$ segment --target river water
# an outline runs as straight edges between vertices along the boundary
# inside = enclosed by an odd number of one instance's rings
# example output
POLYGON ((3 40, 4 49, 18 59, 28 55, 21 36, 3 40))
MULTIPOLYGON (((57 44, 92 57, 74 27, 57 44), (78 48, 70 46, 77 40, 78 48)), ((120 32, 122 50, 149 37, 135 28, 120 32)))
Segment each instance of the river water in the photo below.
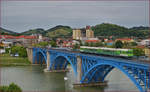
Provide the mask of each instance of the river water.
POLYGON ((34 91, 32 92, 38 91, 43 92, 109 92, 117 92, 115 91, 122 92, 127 92, 131 91, 138 92, 138 90, 135 85, 131 82, 131 80, 126 77, 123 73, 116 69, 115 69, 111 72, 110 72, 106 78, 107 81, 108 79, 108 86, 103 88, 101 87, 91 87, 77 88, 73 88, 73 86, 72 84, 77 80, 72 72, 72 68, 69 72, 65 73, 48 73, 43 72, 44 66, 32 65, 34 66, 26 66, 8 67, 1 67, 1 84, 3 85, 7 85, 13 82, 17 84, 22 88, 24 92, 29 92, 34 91), (68 77, 68 80, 64 80, 64 77, 68 77))

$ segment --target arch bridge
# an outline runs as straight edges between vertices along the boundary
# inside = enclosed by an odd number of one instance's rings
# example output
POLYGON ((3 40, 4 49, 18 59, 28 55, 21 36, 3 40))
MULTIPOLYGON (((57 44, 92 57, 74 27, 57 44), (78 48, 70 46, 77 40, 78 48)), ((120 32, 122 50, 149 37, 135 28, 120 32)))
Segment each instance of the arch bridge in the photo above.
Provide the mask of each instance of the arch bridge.
POLYGON ((130 79, 139 90, 141 92, 148 92, 149 89, 150 91, 150 64, 134 61, 122 59, 114 58, 99 56, 90 55, 68 51, 56 50, 52 49, 34 48, 28 48, 27 51, 29 60, 34 64, 44 63, 47 65, 47 69, 48 71, 59 70, 64 70, 66 69, 68 64, 70 64, 71 65, 79 83, 91 83, 104 82, 105 79, 108 74, 115 68, 119 69, 122 72, 130 79))

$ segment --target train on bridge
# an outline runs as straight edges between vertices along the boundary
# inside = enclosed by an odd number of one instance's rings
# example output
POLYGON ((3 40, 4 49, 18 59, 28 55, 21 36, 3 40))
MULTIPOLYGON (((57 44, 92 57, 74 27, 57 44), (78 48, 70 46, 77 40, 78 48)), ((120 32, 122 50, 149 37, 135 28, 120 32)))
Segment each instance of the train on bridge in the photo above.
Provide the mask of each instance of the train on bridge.
POLYGON ((99 54, 104 55, 114 56, 125 57, 133 57, 134 56, 133 51, 133 49, 126 49, 114 48, 100 47, 92 47, 84 46, 80 46, 80 50, 79 48, 80 52, 87 53, 99 54))
POLYGON ((79 49, 75 49, 63 48, 54 48, 52 49, 67 51, 77 52, 82 53, 88 54, 103 55, 108 56, 123 57, 130 58, 134 56, 133 51, 133 49, 126 49, 114 48, 100 47, 92 47, 84 46, 80 46, 80 48, 79 49))

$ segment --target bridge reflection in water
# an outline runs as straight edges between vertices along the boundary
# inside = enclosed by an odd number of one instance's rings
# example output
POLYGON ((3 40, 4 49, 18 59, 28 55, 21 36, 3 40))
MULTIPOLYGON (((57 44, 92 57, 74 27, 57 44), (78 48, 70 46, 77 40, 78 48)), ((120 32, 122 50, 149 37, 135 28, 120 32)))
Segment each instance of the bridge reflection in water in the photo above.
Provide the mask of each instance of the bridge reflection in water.
POLYGON ((47 67, 46 70, 49 71, 62 71, 66 70, 68 64, 71 64, 71 66, 73 69, 74 74, 75 74, 77 79, 77 83, 83 84, 87 83, 91 83, 104 82, 104 80, 109 73, 115 68, 116 68, 125 74, 136 86, 139 90, 141 92, 147 92, 150 88, 150 64, 146 63, 144 63, 128 60, 116 58, 116 59, 108 57, 98 56, 90 55, 68 51, 64 51, 52 49, 34 48, 28 48, 27 51, 29 60, 34 64, 46 63, 47 67))

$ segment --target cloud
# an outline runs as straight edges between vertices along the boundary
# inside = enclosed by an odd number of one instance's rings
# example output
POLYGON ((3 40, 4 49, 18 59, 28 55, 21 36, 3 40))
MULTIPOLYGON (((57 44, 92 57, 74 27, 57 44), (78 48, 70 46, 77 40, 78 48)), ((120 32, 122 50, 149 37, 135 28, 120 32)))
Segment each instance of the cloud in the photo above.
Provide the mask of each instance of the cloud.
POLYGON ((60 24, 63 25, 68 25, 72 27, 83 27, 86 25, 94 25, 106 22, 114 23, 128 27, 143 25, 148 26, 149 22, 149 18, 148 13, 149 15, 149 10, 148 1, 3 1, 2 4, 2 14, 1 12, 2 20, 2 27, 18 32, 22 32, 33 28, 42 28, 49 29, 49 28, 60 24))

